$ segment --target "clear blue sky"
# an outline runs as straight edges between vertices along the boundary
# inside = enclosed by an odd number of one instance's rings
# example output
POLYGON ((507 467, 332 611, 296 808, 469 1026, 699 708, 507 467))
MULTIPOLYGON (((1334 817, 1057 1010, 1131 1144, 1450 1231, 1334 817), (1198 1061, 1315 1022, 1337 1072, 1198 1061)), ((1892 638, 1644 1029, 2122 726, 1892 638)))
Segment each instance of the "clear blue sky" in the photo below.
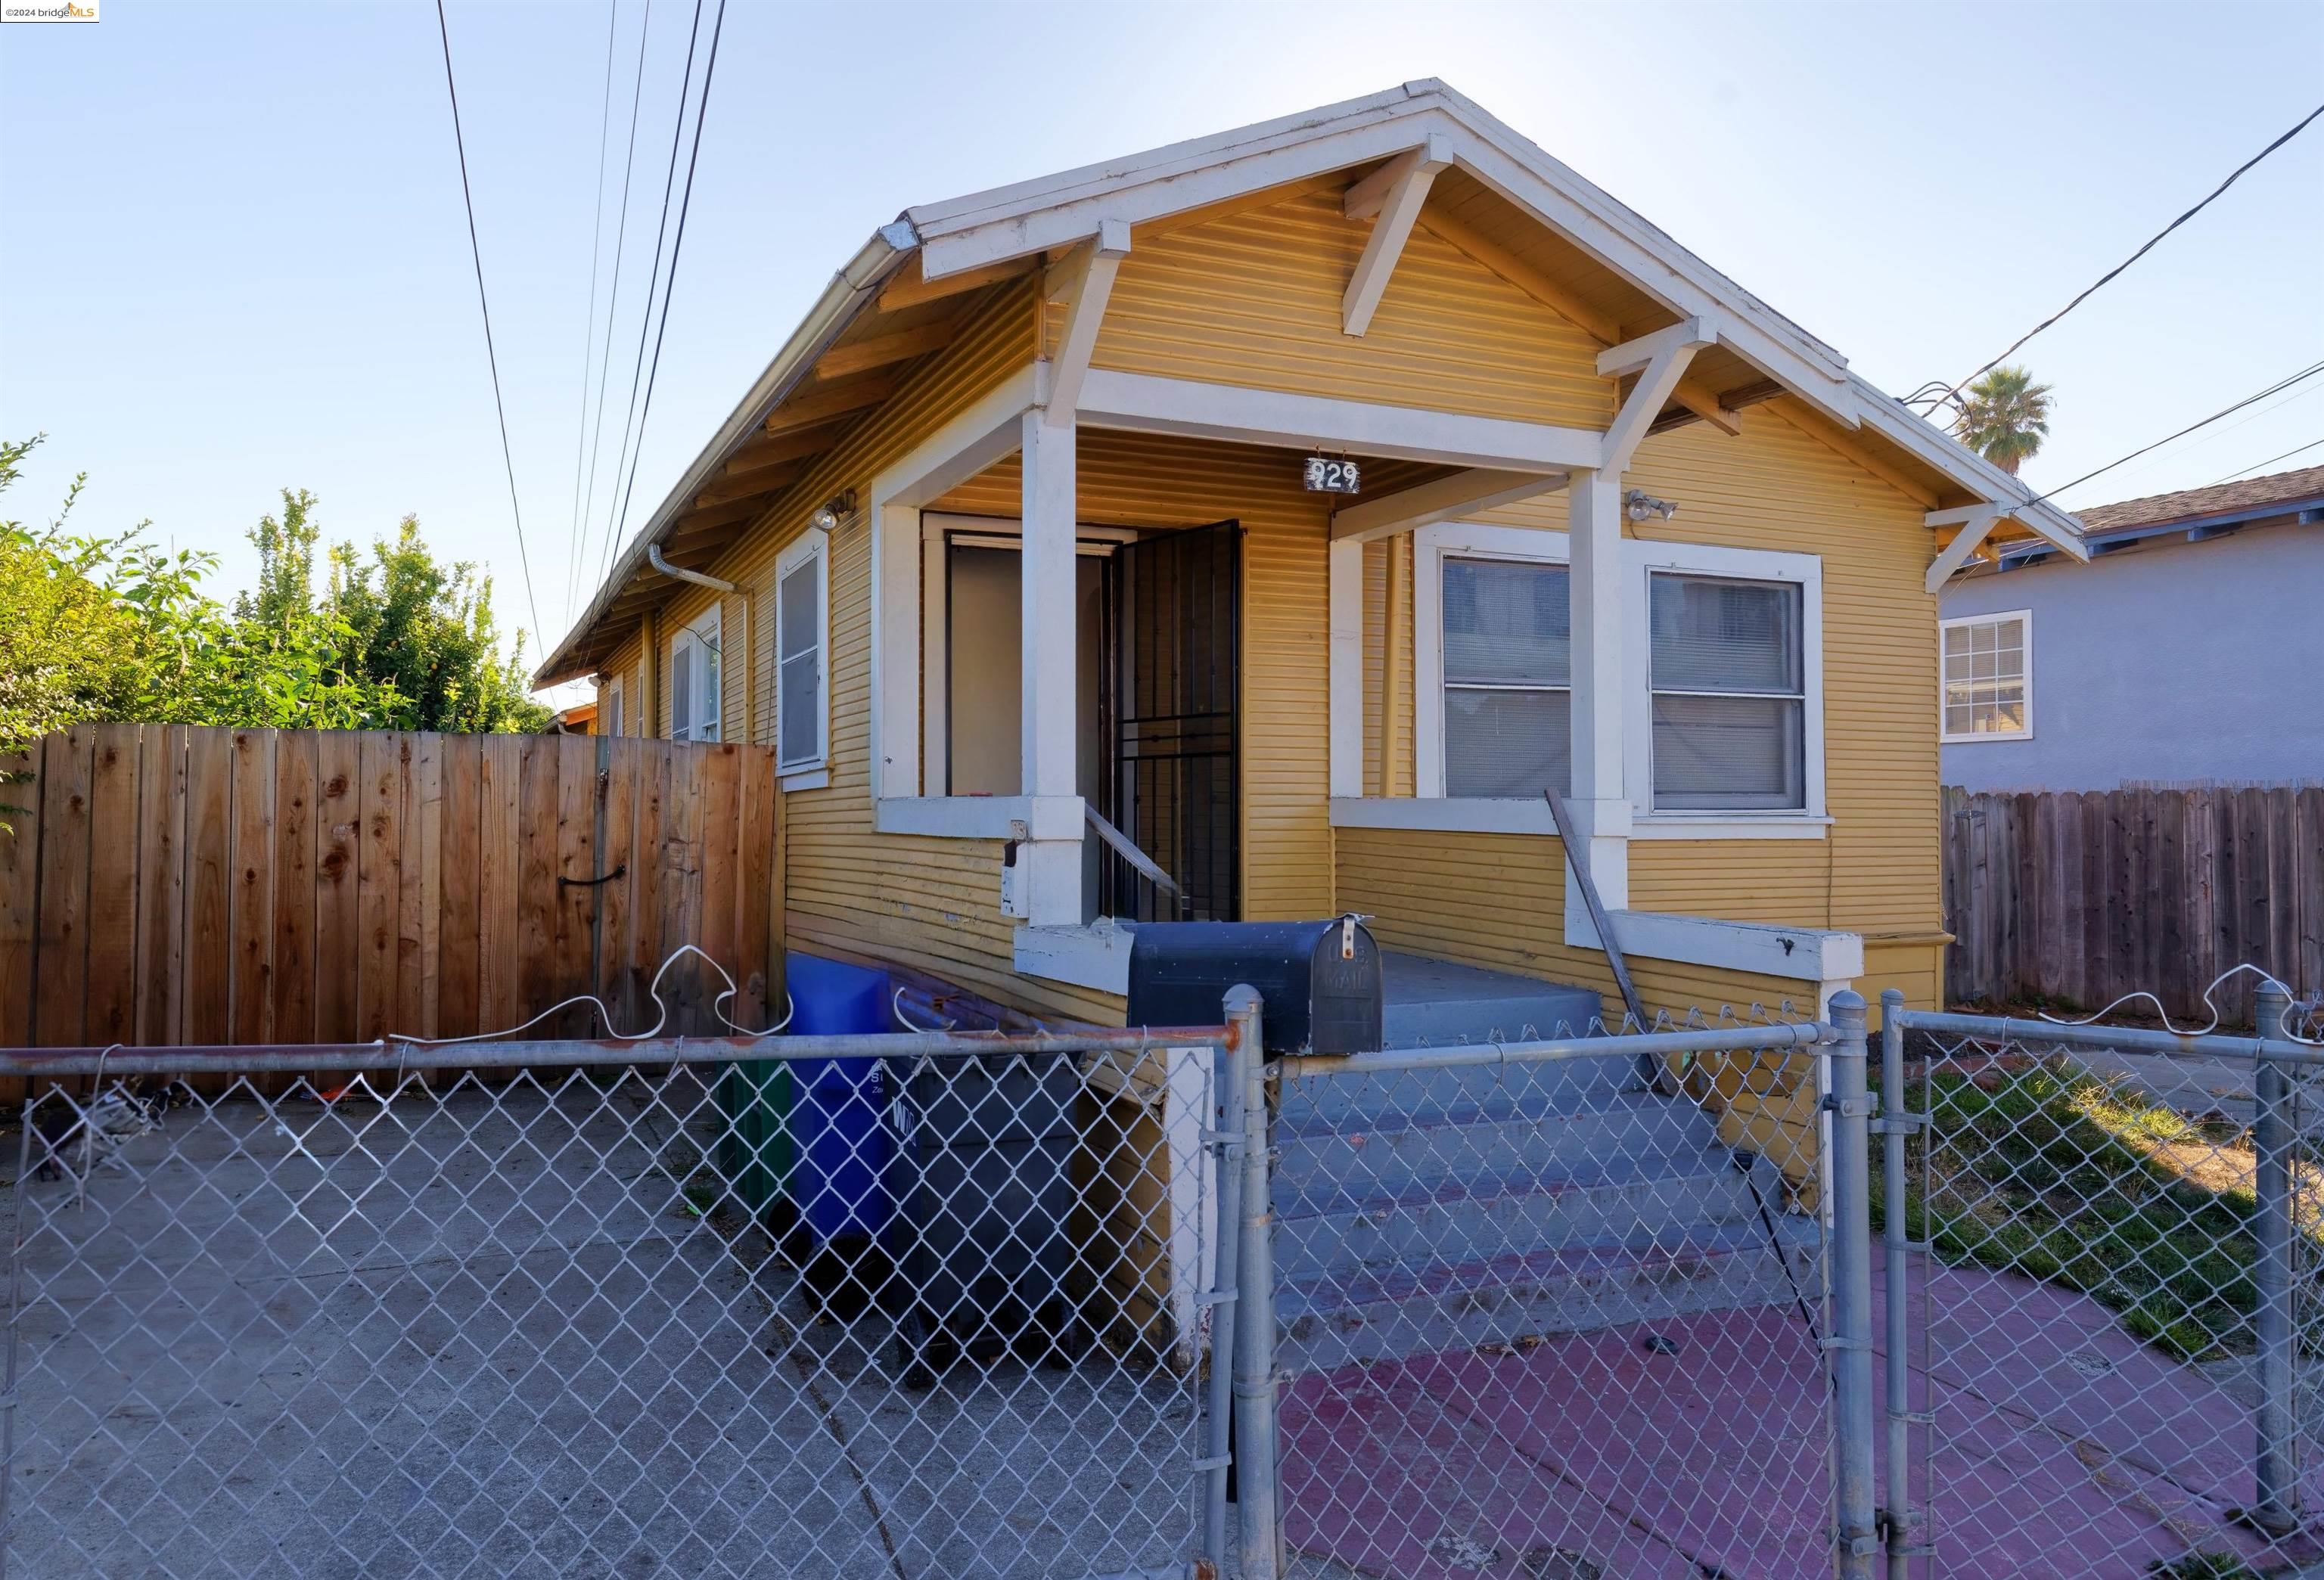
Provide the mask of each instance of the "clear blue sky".
MULTIPOLYGON (((791 5, 732 0, 630 526, 642 519, 853 248, 900 208, 1436 75, 1467 93, 1823 338, 1892 392, 1969 372, 2097 276, 2324 97, 2324 5, 791 5)), ((160 536, 224 556, 223 592, 251 574, 244 530, 290 485, 315 491, 328 533, 366 540, 413 512, 439 548, 489 564, 505 621, 530 626, 484 360, 433 5, 427 0, 362 5, 106 2, 97 25, 0 28, 0 433, 50 435, 6 511, 43 519, 73 472, 88 471, 84 530, 152 519, 160 536)), ((447 0, 540 624, 560 634, 595 582, 692 0, 654 0, 598 506, 574 576, 574 489, 608 13, 606 4, 447 0)), ((2058 394, 2052 443, 2026 475, 2053 486, 2324 356, 2324 121, 2024 354, 2058 394)), ((2324 435, 2324 377, 2274 409, 2256 409, 2065 496, 2079 505, 2213 482, 2324 435)), ((641 0, 619 0, 610 238, 641 0)))

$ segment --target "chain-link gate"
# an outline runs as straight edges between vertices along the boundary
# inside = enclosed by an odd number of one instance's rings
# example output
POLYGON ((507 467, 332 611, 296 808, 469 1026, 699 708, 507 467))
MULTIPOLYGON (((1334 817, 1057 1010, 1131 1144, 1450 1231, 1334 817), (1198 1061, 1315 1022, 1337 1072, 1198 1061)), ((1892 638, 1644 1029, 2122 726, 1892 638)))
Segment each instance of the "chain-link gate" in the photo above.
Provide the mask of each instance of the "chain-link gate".
POLYGON ((1282 1534, 1287 1575, 1505 1576, 1512 1580, 1829 1575, 1834 1555, 1833 1265, 1827 1222, 1830 1026, 1728 1023, 1641 1036, 1565 1038, 1278 1061, 1274 1134, 1272 1286, 1282 1534), (1754 1133, 1738 1132, 1729 1099, 1744 1089, 1768 1098, 1754 1133))
POLYGON ((2324 1158, 2315 1083, 2324 1048, 2294 1037, 2280 988, 2260 994, 2260 1038, 1911 1012, 1886 1005, 1883 1094, 1897 1115, 1886 1186, 1890 1407, 1892 1575, 2238 1580, 2317 1573, 2324 1559, 2324 1158))
MULTIPOLYGON (((231 1051, 132 1050, 55 1061, 15 1148, 4 1457, 7 1573, 17 1575, 1063 1575, 1193 1574, 1223 1486, 1225 1420, 1206 1386, 1213 1312, 1230 1309, 1233 1260, 1220 1261, 1219 1027, 1183 1033, 1010 1037, 983 1033, 401 1050, 401 1069, 197 1094, 183 1076, 237 1068, 231 1051), (509 1080, 425 1076, 456 1058, 531 1065, 509 1080)), ((375 1048, 337 1051, 342 1067, 398 1059, 375 1048)))

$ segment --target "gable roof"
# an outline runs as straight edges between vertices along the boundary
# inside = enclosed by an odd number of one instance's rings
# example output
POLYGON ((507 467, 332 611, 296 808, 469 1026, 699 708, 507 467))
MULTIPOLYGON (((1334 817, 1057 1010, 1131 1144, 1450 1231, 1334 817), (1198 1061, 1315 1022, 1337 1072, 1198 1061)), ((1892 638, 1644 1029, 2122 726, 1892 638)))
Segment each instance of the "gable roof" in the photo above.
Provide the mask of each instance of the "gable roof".
MULTIPOLYGON (((1735 405, 1775 392, 1788 395, 1843 436, 1859 431, 1972 501, 2003 502, 2022 527, 2077 558, 2085 556, 2079 522, 1852 372, 1840 354, 1442 81, 1425 79, 1333 106, 904 211, 857 251, 630 545, 576 624, 539 669, 540 684, 589 672, 626 633, 630 620, 671 590, 651 564, 658 550, 677 565, 710 563, 779 496, 749 492, 750 476, 788 481, 763 435, 835 347, 849 367, 921 344, 942 344, 941 323, 931 317, 918 342, 891 323, 876 349, 863 321, 892 283, 915 307, 956 292, 983 291, 1098 234, 1101 221, 1143 224, 1328 175, 1371 167, 1426 143, 1440 144, 1453 172, 1528 219, 1566 265, 1591 271, 1624 301, 1620 329, 1634 337, 1692 317, 1718 325, 1718 357, 1733 372, 1735 405), (755 446, 766 468, 729 482, 739 463, 755 446)), ((878 376, 835 390, 828 366, 797 415, 862 415, 893 386, 878 376)))

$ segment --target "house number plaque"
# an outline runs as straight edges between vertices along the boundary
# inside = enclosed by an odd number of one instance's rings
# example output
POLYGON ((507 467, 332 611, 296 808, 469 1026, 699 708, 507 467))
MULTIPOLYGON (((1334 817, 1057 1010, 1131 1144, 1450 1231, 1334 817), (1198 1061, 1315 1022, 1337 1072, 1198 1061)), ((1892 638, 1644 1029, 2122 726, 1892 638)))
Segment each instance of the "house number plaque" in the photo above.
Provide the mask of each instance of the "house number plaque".
POLYGON ((1306 491, 1352 495, 1360 491, 1360 468, 1358 463, 1349 459, 1310 456, 1305 459, 1304 465, 1304 481, 1306 491))

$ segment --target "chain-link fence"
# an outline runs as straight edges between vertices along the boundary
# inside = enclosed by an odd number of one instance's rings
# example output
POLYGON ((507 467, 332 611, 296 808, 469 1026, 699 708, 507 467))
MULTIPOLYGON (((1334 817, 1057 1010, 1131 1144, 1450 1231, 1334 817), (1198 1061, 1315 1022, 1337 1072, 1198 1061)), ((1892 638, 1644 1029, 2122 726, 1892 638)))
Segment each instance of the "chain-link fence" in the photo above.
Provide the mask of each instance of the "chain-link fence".
POLYGON ((1288 1574, 1572 1580, 1637 1576, 1828 1575, 1834 1554, 1831 1238, 1826 1230, 1830 1027, 1766 1016, 1643 1035, 1537 1040, 1280 1061, 1274 1123, 1272 1287, 1282 1533, 1288 1574), (1748 1126, 1734 1096, 1754 1093, 1748 1126))
POLYGON ((406 1051, 401 1069, 196 1095, 187 1059, 161 1049, 61 1061, 23 1121, 5 1213, 13 1224, 5 1427, 5 1568, 14 1576, 569 1575, 1030 1576, 1192 1573, 1222 1506, 1225 1418, 1206 1384, 1212 1322, 1234 1274, 1218 1231, 1223 1128, 1213 1029, 1167 1044, 1139 1033, 778 1039, 788 1056, 740 1063, 713 1043, 561 1056, 628 1061, 543 1070, 544 1047, 406 1051), (501 1084, 466 1074, 431 1088, 423 1065, 484 1057, 537 1067, 501 1084))
POLYGON ((1887 1011, 1883 1096, 1896 1125, 1883 1195, 1886 1227, 1892 1549, 1904 1557, 1892 1574, 2242 1580, 2311 1572, 2324 1558, 2324 1119, 2314 1087, 2324 1050, 2294 1043, 2280 994, 2262 993, 2263 1039, 1887 1011))

